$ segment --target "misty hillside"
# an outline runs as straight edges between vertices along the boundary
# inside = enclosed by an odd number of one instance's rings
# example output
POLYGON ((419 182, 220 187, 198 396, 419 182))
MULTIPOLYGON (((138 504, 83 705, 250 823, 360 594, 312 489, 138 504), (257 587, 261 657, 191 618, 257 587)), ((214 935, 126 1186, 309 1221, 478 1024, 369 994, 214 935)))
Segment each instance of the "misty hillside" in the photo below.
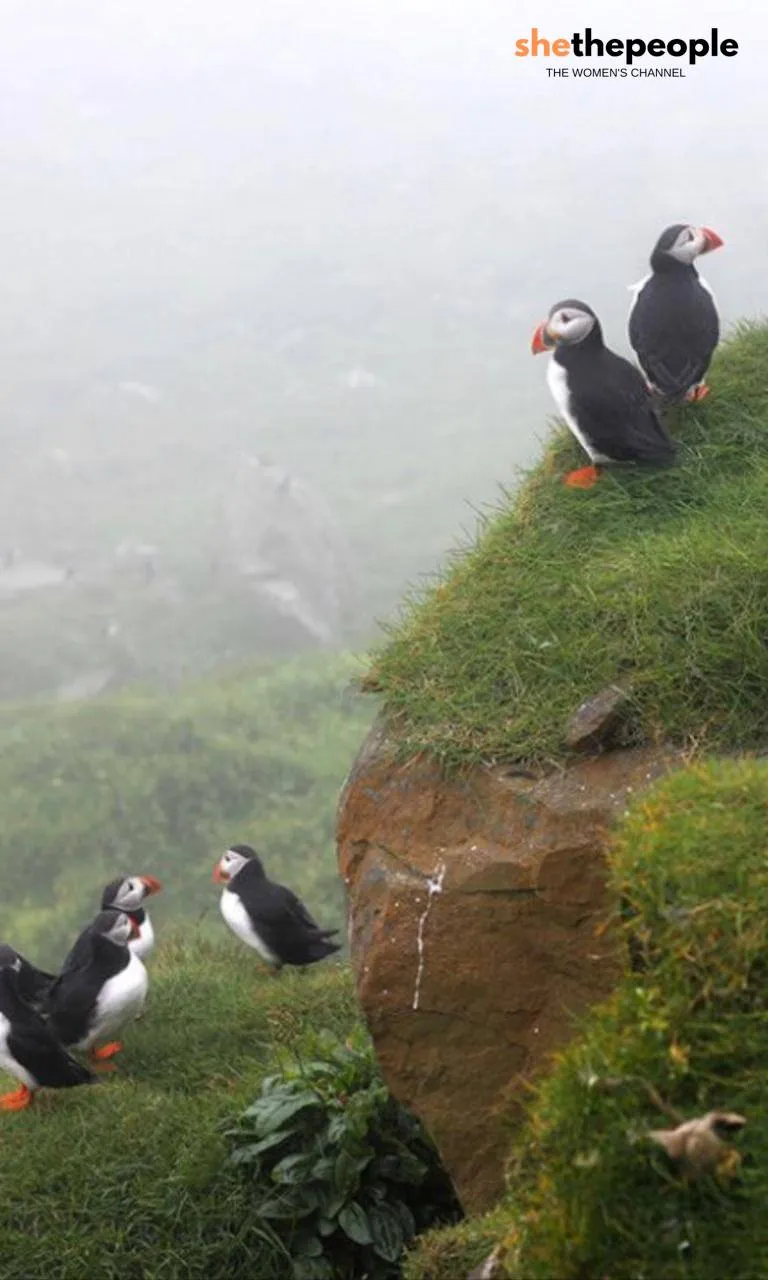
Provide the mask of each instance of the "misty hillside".
MULTIPOLYGON (((9 5, 0 64, 9 128, 0 143, 6 194, 0 212, 0 448, 0 621, 13 597, 2 665, 23 691, 45 696, 138 678, 168 682, 241 652, 265 654, 368 641, 377 619, 391 615, 406 584, 429 572, 475 519, 473 508, 496 497, 533 453, 548 394, 528 351, 531 329, 558 296, 584 296, 599 310, 612 344, 623 349, 628 286, 642 275, 659 229, 676 217, 707 221, 727 240, 712 279, 725 322, 762 310, 765 290, 756 261, 756 230, 767 193, 758 131, 742 128, 746 105, 762 74, 747 43, 732 66, 700 66, 680 85, 571 85, 553 93, 540 66, 515 64, 511 52, 521 19, 493 4, 438 6, 428 0, 365 8, 335 0, 320 14, 299 1, 213 9, 202 0, 163 0, 149 12, 79 0, 63 19, 16 2, 9 5), (334 547, 333 564, 311 562, 309 573, 335 601, 329 606, 307 593, 303 549, 272 566, 268 592, 230 578, 224 519, 238 475, 254 455, 288 474, 311 495, 334 547), (124 588, 116 548, 155 548, 156 586, 146 599, 124 588), (702 106, 716 94, 719 129, 708 128, 702 106), (124 643, 102 644, 100 628, 123 627, 124 643), (58 610, 66 616, 65 636, 49 645, 58 610), (74 574, 62 598, 55 575, 74 574)), ((314 542, 315 526, 298 526, 300 548, 314 542)), ((569 22, 563 5, 547 11, 552 24, 569 22)))

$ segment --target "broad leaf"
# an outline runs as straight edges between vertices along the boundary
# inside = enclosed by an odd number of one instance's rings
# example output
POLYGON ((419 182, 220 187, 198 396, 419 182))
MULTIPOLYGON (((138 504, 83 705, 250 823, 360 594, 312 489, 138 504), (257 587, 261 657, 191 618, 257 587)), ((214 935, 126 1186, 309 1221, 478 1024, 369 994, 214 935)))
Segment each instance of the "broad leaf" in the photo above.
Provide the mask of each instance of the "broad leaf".
POLYGON ((392 1206, 398 1214, 402 1226, 405 1239, 408 1243, 416 1234, 416 1222, 410 1207, 400 1200, 394 1202, 392 1206))
POLYGON ((275 1164, 270 1175, 275 1182, 293 1185, 305 1182, 308 1168, 311 1163, 311 1157, 305 1153, 294 1153, 286 1156, 275 1164))
POLYGON ((314 1212, 318 1208, 319 1197, 313 1189, 306 1187, 286 1188, 286 1193, 266 1198, 257 1204, 257 1212, 261 1217, 280 1219, 301 1219, 314 1212))
POLYGON ((287 1097, 273 1099, 264 1098, 252 1108, 250 1113, 256 1121, 261 1136, 265 1137, 284 1127, 287 1121, 302 1112, 320 1107, 316 1094, 307 1091, 287 1097))
POLYGON ((230 1158, 233 1163, 241 1163, 253 1161, 262 1153, 278 1146, 296 1133, 295 1129, 289 1129, 274 1133, 256 1142, 237 1147, 230 1158))
POLYGON ((396 1211, 386 1204, 372 1205, 368 1211, 368 1219, 372 1240, 373 1249, 377 1255, 386 1261, 394 1263, 399 1259, 402 1253, 405 1241, 401 1220, 396 1211))
POLYGON ((332 1265, 328 1259, 318 1258, 299 1257, 293 1259, 293 1280, 333 1280, 334 1274, 332 1265))
POLYGON ((346 1150, 342 1148, 336 1159, 334 1169, 334 1183, 339 1192, 345 1195, 353 1194, 359 1184, 359 1176, 363 1166, 360 1162, 358 1157, 352 1155, 346 1150))
POLYGON ((318 1258, 323 1256, 323 1248, 322 1241, 312 1231, 300 1231, 293 1240, 291 1246, 292 1252, 308 1258, 318 1258))
POLYGON ((339 1225, 349 1239, 356 1243, 363 1245, 372 1243, 372 1237, 366 1213, 357 1202, 353 1201, 344 1207, 339 1215, 339 1225))
POLYGON ((399 1154, 387 1156, 382 1159, 379 1166, 381 1175, 392 1181, 415 1185, 420 1185, 427 1173, 427 1166, 406 1150, 399 1154))

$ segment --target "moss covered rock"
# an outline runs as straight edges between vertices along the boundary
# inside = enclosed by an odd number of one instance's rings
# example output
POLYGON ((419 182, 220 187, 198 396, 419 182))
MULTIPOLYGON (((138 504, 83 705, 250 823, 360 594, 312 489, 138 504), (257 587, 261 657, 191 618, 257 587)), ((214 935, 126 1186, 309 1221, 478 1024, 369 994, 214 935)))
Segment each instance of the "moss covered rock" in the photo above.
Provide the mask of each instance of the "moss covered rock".
POLYGON ((536 1095, 527 1124, 511 1151, 507 1199, 492 1217, 464 1223, 460 1230, 429 1237, 408 1264, 408 1280, 461 1280, 493 1244, 503 1243, 509 1280, 663 1280, 684 1275, 694 1280, 755 1277, 768 1274, 768 1113, 765 1105, 768 1040, 768 765, 759 761, 699 764, 672 775, 635 803, 619 831, 611 857, 613 884, 628 909, 625 924, 642 967, 628 972, 611 1000, 593 1011, 536 1095), (748 1121, 717 1172, 689 1177, 648 1134, 714 1110, 735 1111, 748 1121))

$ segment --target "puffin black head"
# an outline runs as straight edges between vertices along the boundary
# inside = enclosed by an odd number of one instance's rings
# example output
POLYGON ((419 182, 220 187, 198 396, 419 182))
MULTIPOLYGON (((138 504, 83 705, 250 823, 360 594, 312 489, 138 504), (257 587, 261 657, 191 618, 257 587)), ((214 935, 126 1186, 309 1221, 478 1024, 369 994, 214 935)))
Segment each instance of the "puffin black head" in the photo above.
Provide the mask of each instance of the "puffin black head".
POLYGON ((133 919, 123 912, 112 909, 100 913, 92 923, 92 930, 119 946, 127 946, 131 938, 139 935, 139 928, 133 919))
POLYGON ((216 864, 213 873, 213 880, 219 883, 228 883, 247 865, 252 868, 254 873, 258 876, 264 877, 265 874, 260 860, 254 849, 250 846, 242 844, 236 844, 229 847, 216 864))
POLYGON ((21 969, 22 965, 22 958, 15 950, 7 944, 0 944, 0 969, 12 969, 18 973, 21 969))
POLYGON ((690 267, 698 256, 721 247, 724 242, 714 231, 706 227, 696 227, 686 224, 673 224, 664 230, 658 240, 651 255, 651 266, 653 271, 661 271, 679 266, 690 267))
POLYGON ((556 347, 575 347, 589 339, 591 345, 602 345, 602 333, 600 324, 595 313, 586 303, 573 299, 568 299, 555 304, 551 309, 547 320, 537 327, 532 340, 531 349, 533 354, 538 354, 556 347))
POLYGON ((129 912, 137 911, 147 897, 162 890, 162 883, 153 876, 131 876, 127 877, 119 877, 109 883, 103 891, 101 903, 102 910, 110 909, 129 912))

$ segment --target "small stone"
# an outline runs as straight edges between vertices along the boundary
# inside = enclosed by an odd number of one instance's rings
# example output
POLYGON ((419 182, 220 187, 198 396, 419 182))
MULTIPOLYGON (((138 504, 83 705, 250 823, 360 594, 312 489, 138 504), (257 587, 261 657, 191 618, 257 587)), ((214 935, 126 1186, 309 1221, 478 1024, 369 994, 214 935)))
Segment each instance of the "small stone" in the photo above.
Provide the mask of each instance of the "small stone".
POLYGON ((597 694, 586 699, 579 707, 570 720, 566 730, 565 743, 571 750, 591 751, 608 745, 620 723, 629 701, 629 692, 617 685, 610 685, 597 694))

